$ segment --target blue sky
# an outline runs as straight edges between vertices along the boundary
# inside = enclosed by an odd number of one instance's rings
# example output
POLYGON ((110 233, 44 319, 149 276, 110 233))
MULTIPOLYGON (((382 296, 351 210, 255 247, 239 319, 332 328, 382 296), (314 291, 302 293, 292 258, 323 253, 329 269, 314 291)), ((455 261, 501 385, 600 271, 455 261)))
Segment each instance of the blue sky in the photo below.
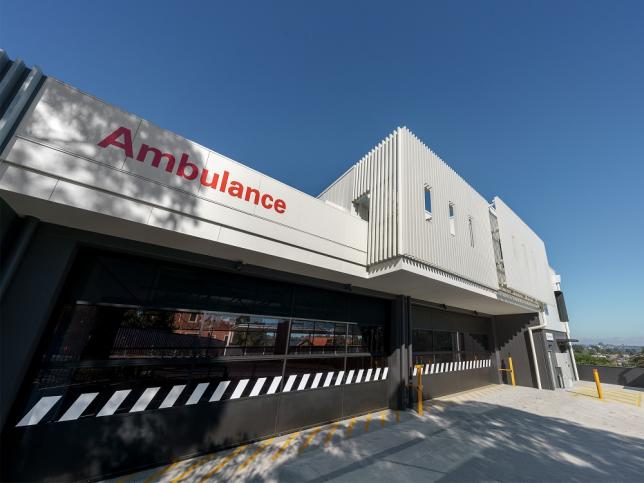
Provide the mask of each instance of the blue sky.
POLYGON ((574 335, 588 340, 621 337, 644 344, 644 199, 644 1, 599 2, 589 1, 543 2, 361 2, 187 2, 31 2, 4 0, 0 6, 0 47, 52 75, 309 193, 315 195, 397 126, 408 126, 489 200, 498 194, 545 240, 551 264, 562 274, 574 335))

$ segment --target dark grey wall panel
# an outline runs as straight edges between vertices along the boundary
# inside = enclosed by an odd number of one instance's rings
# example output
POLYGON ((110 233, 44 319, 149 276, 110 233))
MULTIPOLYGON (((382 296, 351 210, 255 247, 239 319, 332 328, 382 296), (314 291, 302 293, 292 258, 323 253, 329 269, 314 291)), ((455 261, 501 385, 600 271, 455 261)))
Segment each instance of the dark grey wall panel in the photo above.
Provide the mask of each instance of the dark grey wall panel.
POLYGON ((174 459, 213 451, 244 442, 259 439, 274 433, 274 419, 263 417, 267 413, 274 414, 277 408, 278 396, 269 396, 258 398, 218 403, 207 403, 139 413, 132 413, 106 418, 89 417, 70 422, 54 423, 14 429, 5 461, 11 461, 11 465, 2 469, 4 481, 76 480, 109 475, 127 468, 132 471, 142 467, 142 462, 149 466, 166 463, 174 459))
POLYGON ((28 368, 43 334, 72 260, 76 247, 76 242, 63 232, 46 225, 40 225, 30 243, 27 251, 0 304, 0 322, 2 329, 0 360, 1 415, 3 426, 10 409, 10 405, 15 399, 22 382, 27 374, 28 368))
MULTIPOLYGON (((496 376, 496 367, 491 367, 458 372, 422 375, 423 387, 423 399, 429 399, 472 389, 488 385, 497 383, 496 376)), ((417 401, 417 376, 413 378, 413 395, 414 401, 417 401)))
MULTIPOLYGON (((539 366, 540 376, 542 388, 552 390, 556 389, 554 377, 555 377, 555 370, 553 361, 548 355, 548 349, 552 343, 554 353, 559 351, 557 344, 547 341, 545 330, 535 330, 533 334, 535 349, 539 366)), ((531 367, 535 366, 530 358, 531 367)))
POLYGON ((411 334, 409 317, 410 315, 410 306, 409 297, 399 296, 392 305, 392 320, 389 339, 390 343, 389 349, 390 353, 388 360, 389 367, 388 390, 388 404, 390 408, 397 409, 405 409, 408 405, 409 365, 411 361, 410 347, 411 343, 411 334))
POLYGON ((372 382, 355 385, 344 386, 343 403, 342 417, 346 417, 388 407, 387 394, 387 381, 380 381, 376 382, 372 382))
POLYGON ((12 227, 17 219, 17 215, 9 205, 4 200, 0 199, 0 262, 6 255, 8 247, 6 244, 8 242, 7 238, 9 237, 12 227))
POLYGON ((555 291, 555 296, 557 305, 558 313, 560 321, 564 322, 568 322, 569 318, 566 307, 564 295, 562 291, 555 291))
POLYGON ((589 381, 594 381, 593 368, 597 369, 599 373, 600 381, 604 383, 622 385, 626 386, 644 388, 644 368, 609 367, 605 366, 581 365, 577 366, 580 380, 589 381))
MULTIPOLYGON (((515 374, 516 385, 537 388, 536 375, 533 366, 527 327, 540 324, 538 314, 528 314, 495 316, 495 330, 496 334, 495 349, 498 353, 500 360, 501 368, 508 369, 508 357, 512 355, 515 374)), ((542 383, 542 387, 552 389, 549 366, 547 365, 542 331, 535 331, 534 340, 542 383)), ((510 384, 510 375, 504 371, 501 375, 503 383, 510 384)))
POLYGON ((282 393, 278 411, 277 424, 277 432, 287 432, 305 427, 328 422, 341 418, 342 414, 342 387, 332 387, 313 390, 282 393))

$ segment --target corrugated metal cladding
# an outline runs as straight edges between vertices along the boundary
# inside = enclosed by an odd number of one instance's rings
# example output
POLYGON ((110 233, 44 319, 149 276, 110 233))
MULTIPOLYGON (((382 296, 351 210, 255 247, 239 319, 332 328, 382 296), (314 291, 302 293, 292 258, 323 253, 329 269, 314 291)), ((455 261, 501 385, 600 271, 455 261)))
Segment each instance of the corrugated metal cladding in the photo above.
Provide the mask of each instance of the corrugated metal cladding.
POLYGON ((489 203, 412 133, 404 127, 400 132, 402 168, 401 184, 402 204, 402 252, 407 256, 494 289, 498 289, 498 283, 489 216, 489 203), (425 214, 425 188, 431 191, 431 220, 425 214), (454 204, 455 234, 450 234, 449 203, 454 204), (470 236, 470 218, 473 236, 470 236))
POLYGON ((356 200, 368 193, 370 206, 367 260, 368 265, 383 261, 399 255, 398 238, 398 220, 399 212, 397 208, 398 180, 398 146, 401 130, 397 130, 391 134, 383 141, 360 160, 354 167, 354 179, 352 200, 356 200))
POLYGON ((400 130, 396 130, 367 154, 355 165, 318 197, 324 199, 349 211, 353 210, 352 203, 364 196, 368 196, 369 201, 369 224, 367 258, 368 265, 384 261, 399 255, 398 244, 397 176, 398 170, 398 141, 400 130))

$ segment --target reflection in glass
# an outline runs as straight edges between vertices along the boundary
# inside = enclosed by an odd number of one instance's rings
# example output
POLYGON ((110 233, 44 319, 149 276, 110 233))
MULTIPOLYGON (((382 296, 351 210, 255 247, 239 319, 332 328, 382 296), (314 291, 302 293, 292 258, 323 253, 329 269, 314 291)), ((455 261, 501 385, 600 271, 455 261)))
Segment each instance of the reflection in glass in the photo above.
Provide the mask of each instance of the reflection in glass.
POLYGON ((294 320, 291 324, 291 333, 289 343, 289 352, 294 354, 309 353, 344 353, 346 350, 345 343, 346 339, 347 323, 342 323, 294 320))
POLYGON ((436 351, 453 351, 453 341, 451 332, 443 331, 434 331, 434 346, 436 351))
POLYGON ((52 361, 90 360, 144 358, 182 358, 285 354, 287 345, 291 354, 337 354, 366 352, 377 355, 384 355, 384 327, 338 322, 281 319, 276 317, 254 316, 218 312, 172 311, 152 309, 102 306, 71 305, 64 308, 60 328, 55 334, 50 356, 52 361))
POLYGON ((412 340, 413 348, 414 352, 430 352, 434 350, 433 337, 433 330, 414 329, 412 333, 412 340))
POLYGON ((413 356, 413 364, 426 364, 446 362, 455 362, 484 360, 490 358, 488 334, 473 334, 464 332, 436 331, 416 328, 412 332, 413 356))

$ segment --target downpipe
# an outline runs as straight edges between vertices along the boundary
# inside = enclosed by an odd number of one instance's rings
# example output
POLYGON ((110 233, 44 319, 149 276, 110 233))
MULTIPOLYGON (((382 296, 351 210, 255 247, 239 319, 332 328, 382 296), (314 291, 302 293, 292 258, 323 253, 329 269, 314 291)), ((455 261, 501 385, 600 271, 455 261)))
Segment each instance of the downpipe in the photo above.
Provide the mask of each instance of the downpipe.
MULTIPOLYGON (((572 361, 573 368, 576 381, 577 381, 581 380, 579 378, 577 366, 573 348, 572 343, 568 342, 569 354, 572 361)), ((567 339, 570 340, 571 337, 568 322, 565 322, 565 330, 567 339)))
MULTIPOLYGON (((546 327, 547 323, 543 322, 542 324, 536 326, 528 327, 529 340, 531 348, 532 356, 537 382, 537 387, 540 391, 542 388, 540 374, 538 364, 533 335, 533 331, 542 329, 546 327)), ((539 317, 542 321, 542 314, 543 313, 539 312, 539 317)))

